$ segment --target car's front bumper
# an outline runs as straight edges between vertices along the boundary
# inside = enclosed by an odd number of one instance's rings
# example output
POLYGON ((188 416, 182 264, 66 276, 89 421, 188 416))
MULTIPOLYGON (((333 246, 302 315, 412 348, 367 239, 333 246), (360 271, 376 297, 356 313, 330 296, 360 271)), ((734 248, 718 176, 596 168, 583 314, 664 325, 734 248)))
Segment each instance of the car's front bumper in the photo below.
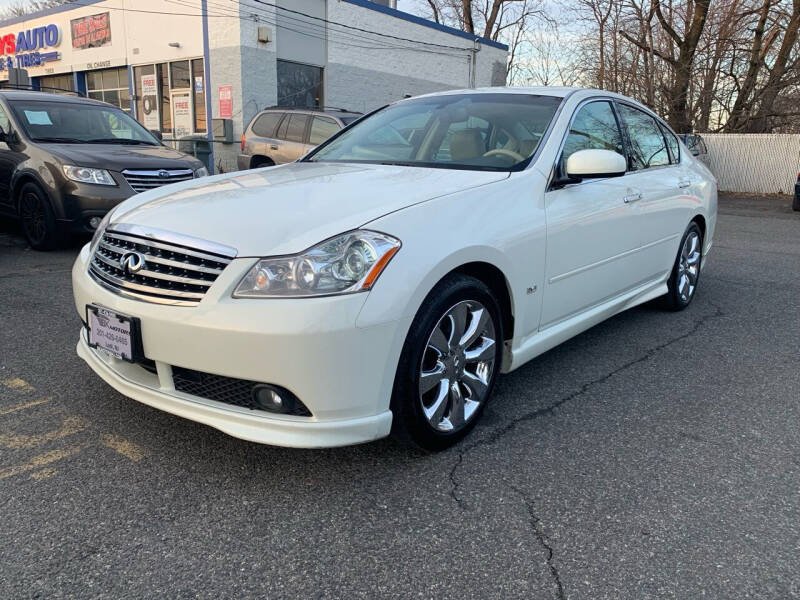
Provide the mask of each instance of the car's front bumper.
POLYGON ((389 403, 399 353, 409 323, 404 319, 364 328, 356 327, 356 320, 365 300, 365 294, 290 300, 232 299, 231 291, 255 259, 234 259, 196 307, 165 306, 121 297, 97 284, 87 273, 88 246, 82 249, 72 272, 76 310, 84 319, 86 304, 96 304, 140 319, 143 351, 147 359, 155 362, 156 374, 138 364, 125 362, 88 346, 85 327, 81 332, 77 353, 110 385, 125 395, 165 411, 212 426, 231 435, 256 442, 299 447, 323 447, 353 444, 377 439, 389 434, 392 419, 389 403), (278 385, 294 393, 312 413, 311 417, 290 416, 248 409, 177 391, 172 380, 173 365, 211 374, 278 385))

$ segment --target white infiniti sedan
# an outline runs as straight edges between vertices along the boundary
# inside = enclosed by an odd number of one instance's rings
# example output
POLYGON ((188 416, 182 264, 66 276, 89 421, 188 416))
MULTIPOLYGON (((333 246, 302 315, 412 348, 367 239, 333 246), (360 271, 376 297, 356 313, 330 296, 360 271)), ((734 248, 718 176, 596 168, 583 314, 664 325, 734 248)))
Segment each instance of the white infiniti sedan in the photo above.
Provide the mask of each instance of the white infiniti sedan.
POLYGON ((114 389, 139 401, 250 441, 295 447, 326 447, 366 442, 395 432, 429 449, 445 448, 465 436, 479 420, 497 377, 618 312, 658 297, 667 309, 680 310, 690 305, 712 242, 717 212, 717 185, 711 173, 687 151, 661 119, 633 100, 601 91, 555 88, 495 88, 441 93, 405 100, 375 111, 293 164, 190 181, 135 195, 108 214, 73 266, 75 305, 84 323, 76 351, 114 389))

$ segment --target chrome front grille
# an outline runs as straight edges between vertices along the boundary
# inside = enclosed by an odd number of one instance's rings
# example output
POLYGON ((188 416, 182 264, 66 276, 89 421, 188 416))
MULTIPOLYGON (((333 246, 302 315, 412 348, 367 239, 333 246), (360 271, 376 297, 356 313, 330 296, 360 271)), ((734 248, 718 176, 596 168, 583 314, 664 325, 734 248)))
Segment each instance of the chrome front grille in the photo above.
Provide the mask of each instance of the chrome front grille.
POLYGON ((236 255, 236 251, 231 248, 166 232, 156 232, 152 229, 122 224, 106 230, 94 251, 88 272, 99 283, 117 294, 150 302, 186 306, 197 305, 218 276, 236 255))
POLYGON ((195 173, 190 169, 184 169, 170 170, 163 169, 159 170, 124 170, 122 173, 128 183, 137 193, 163 186, 169 184, 193 179, 195 173))

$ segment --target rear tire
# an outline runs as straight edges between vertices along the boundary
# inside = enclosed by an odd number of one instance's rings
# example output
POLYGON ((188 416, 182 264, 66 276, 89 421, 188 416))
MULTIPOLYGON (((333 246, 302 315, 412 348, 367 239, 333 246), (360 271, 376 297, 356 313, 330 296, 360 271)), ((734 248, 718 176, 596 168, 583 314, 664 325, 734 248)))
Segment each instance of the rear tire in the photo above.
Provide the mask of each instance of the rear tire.
POLYGON ((663 305, 668 310, 679 311, 688 307, 694 297, 699 282, 702 263, 703 235, 697 223, 691 222, 682 238, 672 271, 668 280, 668 292, 663 298, 663 305))
POLYGON ((44 192, 37 184, 28 182, 22 186, 19 196, 19 215, 22 222, 23 232, 28 242, 33 249, 43 251, 51 250, 57 247, 62 240, 62 232, 57 222, 48 198, 44 192))
POLYGON ((442 450, 458 442, 472 430, 478 421, 491 395, 497 374, 501 366, 503 333, 499 304, 487 286, 476 278, 453 273, 441 281, 431 292, 421 306, 409 330, 397 369, 391 405, 393 413, 393 435, 429 450, 442 450))

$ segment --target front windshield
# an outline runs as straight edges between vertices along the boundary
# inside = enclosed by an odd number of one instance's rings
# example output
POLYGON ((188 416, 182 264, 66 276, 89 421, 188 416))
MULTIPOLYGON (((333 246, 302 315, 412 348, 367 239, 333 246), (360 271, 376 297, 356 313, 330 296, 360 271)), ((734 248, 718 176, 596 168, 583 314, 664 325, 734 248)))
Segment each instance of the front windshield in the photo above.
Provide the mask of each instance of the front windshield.
POLYGON ((9 103, 17 118, 19 124, 31 140, 40 142, 134 144, 159 145, 158 141, 134 119, 121 110, 107 105, 79 102, 39 101, 29 101, 13 101, 9 103))
POLYGON ((404 101, 386 108, 361 121, 310 155, 306 160, 316 162, 350 162, 480 170, 510 170, 523 164, 534 154, 561 102, 562 98, 512 93, 477 93, 434 96, 404 101))

